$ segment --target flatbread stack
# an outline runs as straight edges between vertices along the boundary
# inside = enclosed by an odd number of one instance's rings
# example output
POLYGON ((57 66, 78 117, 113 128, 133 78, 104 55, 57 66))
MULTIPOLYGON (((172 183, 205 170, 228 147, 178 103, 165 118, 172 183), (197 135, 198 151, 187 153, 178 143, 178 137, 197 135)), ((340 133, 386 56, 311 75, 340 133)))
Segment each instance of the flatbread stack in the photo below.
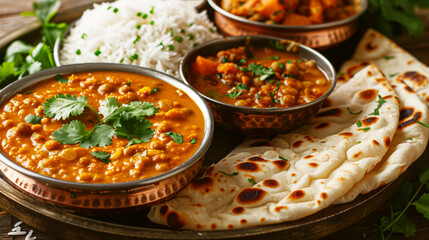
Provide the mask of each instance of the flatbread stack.
POLYGON ((358 194, 370 191, 393 180, 421 155, 426 146, 428 138, 428 129, 416 122, 425 122, 429 120, 427 107, 404 81, 387 79, 376 65, 368 65, 343 81, 331 95, 326 106, 304 126, 291 133, 280 135, 272 139, 261 139, 249 138, 218 163, 209 167, 203 177, 191 183, 172 200, 152 207, 148 216, 152 221, 174 228, 182 228, 196 230, 214 230, 242 228, 295 220, 315 213, 334 203, 352 201, 358 194))

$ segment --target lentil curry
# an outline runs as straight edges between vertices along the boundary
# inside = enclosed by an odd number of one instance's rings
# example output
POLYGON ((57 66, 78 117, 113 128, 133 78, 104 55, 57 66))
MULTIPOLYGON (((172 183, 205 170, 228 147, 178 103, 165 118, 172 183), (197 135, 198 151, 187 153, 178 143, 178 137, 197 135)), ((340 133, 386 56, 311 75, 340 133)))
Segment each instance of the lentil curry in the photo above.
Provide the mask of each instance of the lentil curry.
POLYGON ((44 175, 63 180, 90 183, 113 183, 144 179, 167 171, 179 165, 191 157, 199 147, 204 135, 204 121, 203 114, 195 103, 187 94, 165 82, 148 76, 122 72, 101 72, 101 71, 60 76, 41 82, 14 96, 2 105, 0 111, 0 131, 1 149, 5 155, 27 169, 44 175))
POLYGON ((250 20, 271 24, 294 25, 309 25, 335 21, 347 18, 357 13, 355 1, 351 0, 222 0, 221 7, 235 15, 246 18, 250 20))
POLYGON ((214 54, 206 56, 197 56, 188 74, 187 78, 190 84, 201 93, 211 98, 225 103, 239 106, 259 108, 285 108, 308 103, 320 97, 329 90, 331 83, 318 68, 313 60, 305 60, 296 55, 298 45, 292 45, 287 41, 277 41, 273 44, 276 48, 264 47, 242 46, 235 48, 220 51, 214 54))

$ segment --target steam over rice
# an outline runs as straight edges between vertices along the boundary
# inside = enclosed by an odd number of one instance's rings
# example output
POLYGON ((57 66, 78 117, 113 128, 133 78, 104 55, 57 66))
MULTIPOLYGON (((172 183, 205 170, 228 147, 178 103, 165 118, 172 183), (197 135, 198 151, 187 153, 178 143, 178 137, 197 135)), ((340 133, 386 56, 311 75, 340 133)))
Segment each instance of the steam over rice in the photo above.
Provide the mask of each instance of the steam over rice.
POLYGON ((190 1, 169 0, 164 1, 156 0, 121 0, 111 3, 95 4, 93 9, 85 11, 81 18, 71 30, 69 35, 64 39, 62 48, 60 52, 61 64, 67 64, 89 62, 108 62, 134 64, 158 70, 174 76, 178 77, 179 64, 184 55, 195 46, 212 39, 220 37, 215 31, 215 27, 209 20, 205 12, 198 13, 194 8, 195 4, 190 1))

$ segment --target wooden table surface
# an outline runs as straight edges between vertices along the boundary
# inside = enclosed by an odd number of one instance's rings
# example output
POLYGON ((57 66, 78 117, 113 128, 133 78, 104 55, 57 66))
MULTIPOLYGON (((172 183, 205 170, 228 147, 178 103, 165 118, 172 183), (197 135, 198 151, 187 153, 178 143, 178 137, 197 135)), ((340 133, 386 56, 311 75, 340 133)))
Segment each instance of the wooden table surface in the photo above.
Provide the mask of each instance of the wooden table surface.
MULTIPOLYGON (((35 29, 39 27, 39 25, 34 17, 24 17, 20 16, 20 12, 32 10, 32 4, 33 0, 0 0, 0 47, 21 35, 20 29, 30 28, 35 29)), ((375 239, 375 235, 371 223, 378 223, 381 217, 389 214, 390 199, 378 209, 368 216, 347 228, 326 237, 322 240, 359 239, 375 239)), ((405 36, 392 39, 401 46, 413 54, 423 62, 429 65, 429 28, 422 39, 411 39, 405 36)), ((12 239, 17 240, 26 238, 24 236, 9 236, 8 234, 16 223, 20 220, 1 210, 0 206, 0 240, 12 239)), ((429 221, 425 219, 412 208, 408 213, 407 217, 416 223, 417 232, 415 236, 407 239, 429 239, 429 221)), ((102 0, 62 0, 62 4, 60 12, 64 13, 57 20, 64 21, 71 16, 67 14, 69 10, 90 2, 102 2, 102 0)), ((33 228, 23 222, 20 226, 23 231, 28 232, 33 229, 33 236, 40 240, 51 240, 56 239, 49 234, 33 228)), ((429 27, 429 11, 424 11, 420 10, 419 14, 429 27)), ((405 239, 402 235, 393 235, 391 239, 405 239)), ((416 182, 416 178, 412 176, 411 179, 416 182)))

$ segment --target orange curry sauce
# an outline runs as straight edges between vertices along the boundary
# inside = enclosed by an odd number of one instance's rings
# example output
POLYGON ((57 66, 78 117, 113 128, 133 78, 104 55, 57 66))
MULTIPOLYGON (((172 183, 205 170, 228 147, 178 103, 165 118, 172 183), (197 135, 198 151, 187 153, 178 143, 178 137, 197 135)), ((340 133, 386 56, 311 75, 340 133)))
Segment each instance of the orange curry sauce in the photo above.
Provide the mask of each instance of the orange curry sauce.
MULTIPOLYGON (((112 183, 139 180, 163 173, 181 164, 193 155, 199 147, 204 135, 204 121, 203 114, 193 100, 182 91, 160 80, 147 76, 137 74, 120 72, 92 72, 73 74, 63 76, 69 79, 65 84, 53 79, 46 80, 37 84, 14 96, 2 105, 0 111, 0 131, 1 149, 8 157, 24 167, 35 172, 58 179, 77 182, 94 183, 112 183), (154 104, 158 109, 156 114, 144 117, 151 122, 154 133, 149 142, 130 145, 126 147, 130 140, 113 136, 111 145, 102 147, 98 146, 86 148, 81 147, 77 144, 62 144, 54 139, 52 133, 74 120, 78 120, 85 124, 87 130, 92 129, 97 123, 97 117, 87 106, 81 115, 58 121, 46 116, 42 107, 46 100, 59 94, 82 96, 88 97, 88 104, 98 111, 102 101, 113 96, 119 104, 127 104, 133 101, 149 102, 154 104), (99 151, 103 151, 111 155, 108 160, 102 161, 90 154, 99 151), (38 124, 27 123, 25 119, 28 115, 36 115, 42 117, 38 124), (184 138, 182 143, 175 142, 166 132, 173 132, 179 134, 184 138)), ((104 115, 99 114, 101 121, 104 115)))
POLYGON ((319 69, 313 60, 305 60, 293 53, 268 47, 264 47, 258 48, 250 46, 248 47, 239 47, 220 51, 215 54, 207 56, 198 56, 189 71, 187 77, 190 84, 201 93, 211 98, 228 104, 247 107, 262 108, 282 108, 305 104, 318 98, 329 90, 331 83, 319 69))

